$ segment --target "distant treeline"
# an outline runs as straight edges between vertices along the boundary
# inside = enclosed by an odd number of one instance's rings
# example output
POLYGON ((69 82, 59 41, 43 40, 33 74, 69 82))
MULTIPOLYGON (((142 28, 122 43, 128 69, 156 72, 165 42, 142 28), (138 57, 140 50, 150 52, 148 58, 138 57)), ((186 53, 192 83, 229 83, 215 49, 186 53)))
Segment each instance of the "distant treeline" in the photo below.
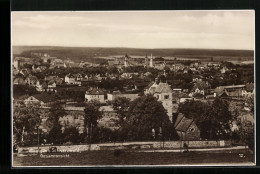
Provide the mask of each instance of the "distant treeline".
POLYGON ((56 57, 62 59, 70 58, 77 62, 82 61, 95 57, 107 57, 117 55, 124 55, 127 53, 129 56, 134 55, 144 56, 149 55, 152 53, 154 57, 188 57, 192 58, 219 57, 249 58, 253 58, 254 54, 254 50, 224 50, 202 49, 148 49, 126 48, 115 48, 81 47, 60 47, 38 46, 13 46, 13 54, 22 56, 27 57, 32 57, 31 53, 46 53, 53 57, 56 57))

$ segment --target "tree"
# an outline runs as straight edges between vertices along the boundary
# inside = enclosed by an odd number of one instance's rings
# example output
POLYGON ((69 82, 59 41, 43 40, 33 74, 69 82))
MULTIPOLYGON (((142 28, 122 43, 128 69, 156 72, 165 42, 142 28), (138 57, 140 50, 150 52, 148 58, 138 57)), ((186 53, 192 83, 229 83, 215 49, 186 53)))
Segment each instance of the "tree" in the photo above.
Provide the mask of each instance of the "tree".
POLYGON ((65 116, 66 114, 66 112, 59 102, 57 102, 53 104, 49 111, 48 117, 47 121, 51 129, 48 136, 48 141, 51 143, 57 144, 61 144, 63 140, 63 136, 61 128, 63 127, 60 125, 59 118, 65 116))
POLYGON ((163 106, 161 102, 157 101, 157 99, 151 95, 147 95, 149 96, 143 96, 136 99, 132 102, 130 104, 126 118, 127 125, 126 123, 126 125, 129 131, 129 135, 127 136, 132 136, 133 140, 145 140, 158 139, 161 132, 162 133, 169 125, 170 121, 166 111, 163 106), (154 136, 153 134, 152 130, 153 132, 154 130, 154 136))
POLYGON ((237 122, 238 129, 237 132, 240 138, 245 145, 248 145, 249 148, 254 151, 254 124, 246 119, 244 118, 243 120, 240 116, 240 118, 236 120, 237 122))
POLYGON ((64 141, 65 142, 71 142, 75 144, 80 142, 80 136, 77 128, 75 127, 68 127, 66 128, 65 129, 63 133, 64 141))
POLYGON ((113 108, 116 112, 118 117, 117 126, 118 124, 121 128, 123 125, 124 120, 126 117, 127 113, 130 102, 130 99, 123 97, 119 97, 112 101, 112 104, 113 108))
POLYGON ((16 133, 17 140, 19 140, 15 142, 20 142, 18 143, 22 145, 27 144, 33 143, 31 142, 30 141, 31 137, 35 131, 36 127, 39 126, 41 121, 39 109, 39 105, 34 105, 30 104, 26 105, 22 102, 19 103, 14 105, 13 116, 13 123, 14 133, 16 133))
POLYGON ((102 112, 98 109, 100 108, 100 103, 96 101, 91 101, 87 103, 86 103, 84 111, 84 122, 85 132, 87 135, 87 142, 88 142, 90 146, 89 145, 89 149, 91 145, 91 140, 93 129, 94 128, 96 128, 98 123, 98 118, 99 120, 102 116, 102 112))
POLYGON ((218 138, 224 138, 225 135, 229 135, 230 131, 230 125, 233 118, 232 114, 229 109, 229 103, 225 100, 218 98, 216 98, 213 102, 211 106, 211 108, 209 112, 211 116, 211 120, 215 127, 215 128, 217 135, 218 138))
POLYGON ((207 103, 199 101, 191 100, 180 104, 179 107, 179 112, 184 114, 187 118, 189 118, 193 119, 200 130, 201 134, 201 137, 204 138, 209 139, 210 135, 209 134, 210 126, 212 125, 207 125, 211 122, 210 121, 208 114, 209 111, 211 106, 207 103))
POLYGON ((32 95, 40 93, 35 89, 37 88, 27 85, 13 85, 13 95, 16 99, 16 97, 20 97, 20 96, 28 94, 28 95, 32 95))
POLYGON ((216 139, 223 138, 230 135, 230 126, 232 119, 233 121, 233 116, 229 110, 229 103, 226 101, 219 98, 217 98, 211 103, 207 103, 199 101, 187 101, 184 103, 180 104, 179 108, 179 112, 184 114, 185 116, 194 120, 196 124, 199 128, 201 133, 201 137, 207 139, 216 139))

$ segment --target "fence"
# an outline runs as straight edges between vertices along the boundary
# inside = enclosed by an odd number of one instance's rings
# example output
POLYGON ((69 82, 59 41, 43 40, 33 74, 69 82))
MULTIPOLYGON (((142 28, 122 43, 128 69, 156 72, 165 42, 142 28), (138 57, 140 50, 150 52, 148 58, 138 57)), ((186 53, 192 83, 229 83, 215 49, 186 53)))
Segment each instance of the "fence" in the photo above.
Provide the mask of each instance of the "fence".
POLYGON ((50 148, 52 147, 56 147, 57 151, 60 152, 82 152, 90 150, 90 151, 97 150, 105 150, 126 149, 153 149, 151 148, 158 149, 162 148, 173 149, 178 149, 183 147, 185 142, 187 144, 189 148, 207 148, 222 147, 226 147, 231 146, 231 145, 230 141, 227 141, 222 140, 218 141, 172 141, 158 142, 160 141, 152 142, 132 142, 114 143, 92 144, 90 145, 92 146, 86 145, 71 145, 67 146, 63 145, 59 146, 40 146, 38 150, 38 147, 19 147, 18 149, 18 153, 24 154, 31 153, 44 153, 49 152, 50 148))

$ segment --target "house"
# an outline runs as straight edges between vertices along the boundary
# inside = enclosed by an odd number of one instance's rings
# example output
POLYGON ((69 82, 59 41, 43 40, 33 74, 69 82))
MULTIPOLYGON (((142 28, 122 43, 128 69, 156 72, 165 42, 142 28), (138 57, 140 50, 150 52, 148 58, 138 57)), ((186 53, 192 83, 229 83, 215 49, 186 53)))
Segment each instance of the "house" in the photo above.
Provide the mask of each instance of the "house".
POLYGON ((39 81, 41 82, 36 85, 36 90, 41 92, 42 91, 46 91, 48 87, 48 83, 47 85, 46 81, 39 81))
POLYGON ((107 78, 107 77, 101 74, 97 74, 95 77, 95 80, 99 81, 104 80, 108 79, 107 78))
POLYGON ((57 84, 55 85, 61 85, 63 83, 63 79, 57 76, 47 76, 43 79, 46 81, 53 81, 57 84))
POLYGON ((76 81, 79 81, 83 79, 83 76, 79 73, 75 74, 72 75, 74 76, 76 81))
POLYGON ((24 100, 24 102, 26 105, 29 104, 40 104, 42 106, 51 106, 55 101, 55 100, 54 96, 43 93, 44 94, 37 94, 29 97, 24 100))
POLYGON ((14 85, 22 85, 26 83, 24 79, 22 77, 18 77, 14 79, 13 82, 14 85))
POLYGON ((86 91, 85 96, 85 101, 89 102, 90 101, 96 100, 102 103, 105 103, 105 93, 102 89, 96 88, 90 88, 90 89, 86 91))
POLYGON ((52 80, 48 82, 48 88, 55 88, 56 86, 56 82, 53 80, 52 80))
POLYGON ((21 74, 25 77, 26 76, 30 73, 29 72, 27 69, 22 69, 18 72, 21 74))
POLYGON ((120 77, 123 79, 131 79, 133 77, 133 73, 123 73, 120 77))
POLYGON ((191 95, 193 95, 197 93, 200 94, 204 95, 208 93, 208 89, 210 88, 210 84, 209 86, 208 82, 201 81, 203 82, 198 82, 194 84, 193 88, 191 90, 191 95))
POLYGON ((254 83, 247 83, 244 90, 243 88, 242 91, 242 97, 250 97, 254 95, 254 83))
POLYGON ((226 67, 224 67, 219 71, 223 74, 225 74, 229 69, 226 67))
POLYGON ((69 74, 65 76, 65 83, 72 84, 80 84, 82 83, 78 83, 83 79, 83 76, 82 75, 78 73, 79 74, 73 74, 69 73, 69 74))
POLYGON ((174 124, 174 127, 176 131, 180 138, 180 140, 188 141, 193 140, 200 140, 200 131, 196 124, 195 123, 193 119, 186 118, 182 113, 179 113, 177 118, 174 124))
POLYGON ((69 72, 69 74, 65 76, 65 83, 72 84, 74 84, 76 79, 75 78, 73 75, 74 74, 70 74, 69 72))
POLYGON ((158 101, 162 102, 163 107, 166 109, 168 115, 171 122, 172 122, 172 90, 169 84, 167 83, 163 83, 158 81, 160 80, 157 78, 156 78, 154 83, 152 83, 146 88, 144 92, 146 95, 151 94, 157 98, 158 100, 158 101))
POLYGON ((228 86, 222 86, 216 87, 214 91, 216 94, 216 96, 222 96, 222 98, 224 94, 224 96, 227 95, 227 97, 233 97, 237 98, 238 97, 242 97, 242 91, 246 89, 246 85, 232 85, 228 86))
POLYGON ((25 83, 32 86, 37 86, 39 83, 39 81, 36 76, 29 75, 25 80, 25 83))
POLYGON ((38 66, 36 69, 37 72, 41 72, 47 69, 47 67, 42 65, 43 66, 38 66))

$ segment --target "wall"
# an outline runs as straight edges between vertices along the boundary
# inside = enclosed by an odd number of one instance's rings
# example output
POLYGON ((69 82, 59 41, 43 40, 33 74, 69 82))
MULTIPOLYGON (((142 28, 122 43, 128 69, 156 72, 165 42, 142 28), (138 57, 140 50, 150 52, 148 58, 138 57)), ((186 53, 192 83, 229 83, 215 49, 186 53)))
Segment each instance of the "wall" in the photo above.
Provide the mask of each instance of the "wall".
POLYGON ((130 99, 132 101, 140 96, 137 95, 139 94, 107 94, 108 100, 112 101, 113 100, 119 97, 124 97, 130 99))
MULTIPOLYGON (((89 145, 81 145, 59 146, 43 146, 39 147, 41 153, 49 152, 48 151, 50 147, 57 147, 57 150, 63 152, 78 152, 89 151, 89 147, 91 151, 96 150, 105 150, 126 149, 141 149, 162 148, 164 143, 156 141, 158 142, 134 142, 114 143, 92 144, 90 148, 89 145)), ((187 144, 189 148, 205 148, 222 147, 226 147, 231 146, 231 145, 230 141, 226 141, 223 140, 219 141, 165 141, 164 144, 164 148, 178 149, 182 147, 183 147, 184 143, 186 143, 187 144)), ((24 154, 31 153, 38 153, 38 147, 19 147, 18 149, 18 153, 24 154)))
POLYGON ((92 95, 86 94, 85 97, 86 100, 89 101, 93 100, 97 100, 102 103, 104 103, 105 102, 104 97, 104 95, 92 95))

